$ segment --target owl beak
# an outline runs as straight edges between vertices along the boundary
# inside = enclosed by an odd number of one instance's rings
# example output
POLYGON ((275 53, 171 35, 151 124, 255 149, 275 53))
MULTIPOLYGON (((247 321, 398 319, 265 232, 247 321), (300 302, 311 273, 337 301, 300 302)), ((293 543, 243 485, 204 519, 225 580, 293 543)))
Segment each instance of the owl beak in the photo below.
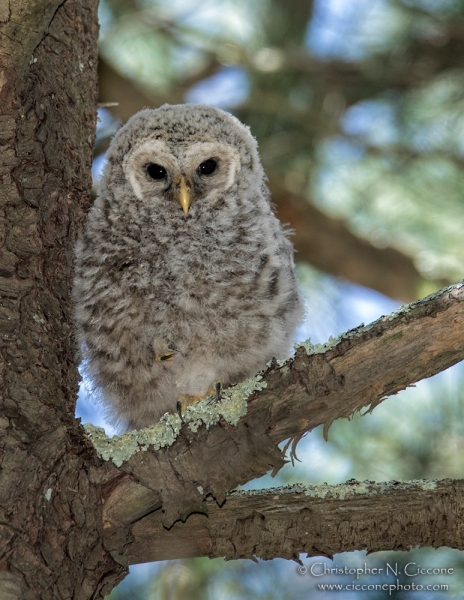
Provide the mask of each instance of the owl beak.
POLYGON ((180 184, 178 195, 178 200, 185 214, 187 214, 191 203, 191 198, 190 189, 186 182, 185 177, 181 177, 180 184))

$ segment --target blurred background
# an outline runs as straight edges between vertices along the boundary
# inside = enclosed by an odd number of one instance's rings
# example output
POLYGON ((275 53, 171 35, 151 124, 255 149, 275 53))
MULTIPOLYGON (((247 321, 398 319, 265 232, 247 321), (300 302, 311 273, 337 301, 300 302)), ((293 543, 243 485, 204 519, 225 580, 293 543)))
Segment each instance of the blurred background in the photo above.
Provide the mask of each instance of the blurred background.
MULTIPOLYGON (((307 317, 295 340, 323 341, 363 322, 367 323, 464 276, 464 0, 154 0, 100 0, 100 104, 94 171, 96 185, 111 136, 130 116, 142 108, 184 102, 213 104, 238 116, 256 136, 278 216, 294 230, 298 278, 307 303, 307 317)), ((333 423, 326 443, 318 429, 305 436, 296 450, 301 461, 283 468, 276 478, 266 476, 247 485, 248 489, 296 483, 338 483, 351 479, 383 481, 397 479, 463 477, 464 439, 464 370, 461 364, 386 401, 371 414, 333 423)), ((131 575, 108 596, 112 600, 211 600, 334 598, 334 592, 317 591, 318 583, 352 583, 353 575, 323 578, 297 574, 297 564, 279 559, 263 562, 198 559, 131 567, 131 575)), ((301 558, 308 570, 312 562, 326 562, 329 567, 375 567, 412 562, 425 566, 455 568, 453 575, 399 578, 400 584, 449 585, 448 591, 367 591, 338 593, 341 599, 413 598, 420 600, 464 597, 464 554, 454 549, 416 549, 400 553, 350 553, 334 556, 334 560, 301 558)), ((84 379, 76 413, 84 420, 106 426, 84 379)), ((393 583, 396 577, 362 577, 360 583, 393 583)))

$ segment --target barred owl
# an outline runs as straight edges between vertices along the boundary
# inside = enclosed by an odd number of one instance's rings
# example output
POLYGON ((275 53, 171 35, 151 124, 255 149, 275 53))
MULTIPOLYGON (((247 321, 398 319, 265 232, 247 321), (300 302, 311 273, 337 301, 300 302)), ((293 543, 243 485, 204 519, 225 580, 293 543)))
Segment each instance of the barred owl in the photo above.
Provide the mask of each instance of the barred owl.
POLYGON ((100 192, 89 213, 87 225, 76 246, 76 271, 74 289, 75 319, 87 375, 92 379, 106 408, 109 419, 122 431, 152 425, 166 412, 173 412, 205 396, 219 381, 224 386, 237 383, 263 369, 270 359, 286 357, 303 310, 295 278, 292 245, 273 211, 254 137, 233 115, 206 105, 166 105, 137 113, 117 132, 108 150, 100 192))

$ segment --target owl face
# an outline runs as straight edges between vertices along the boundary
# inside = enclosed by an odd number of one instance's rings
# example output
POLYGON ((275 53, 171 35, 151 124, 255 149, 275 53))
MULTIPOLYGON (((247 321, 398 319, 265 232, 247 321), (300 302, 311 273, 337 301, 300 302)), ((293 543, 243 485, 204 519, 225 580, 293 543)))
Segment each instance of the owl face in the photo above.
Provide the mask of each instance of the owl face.
POLYGON ((141 201, 162 197, 168 202, 174 203, 187 214, 190 208, 199 198, 206 200, 215 194, 227 191, 235 182, 241 170, 240 156, 237 150, 228 144, 219 142, 198 142, 187 144, 171 144, 159 139, 147 139, 137 145, 123 160, 123 171, 136 197, 141 201))
POLYGON ((107 163, 101 185, 101 196, 109 200, 107 207, 110 212, 122 210, 139 212, 143 207, 147 214, 158 214, 161 210, 165 216, 198 217, 200 212, 206 212, 226 197, 230 200, 228 206, 233 206, 236 198, 261 198, 264 184, 264 175, 257 151, 257 144, 247 128, 231 115, 211 106, 199 105, 165 105, 156 109, 146 109, 135 115, 117 132, 107 153, 107 163), (140 203, 134 204, 135 197, 140 203))

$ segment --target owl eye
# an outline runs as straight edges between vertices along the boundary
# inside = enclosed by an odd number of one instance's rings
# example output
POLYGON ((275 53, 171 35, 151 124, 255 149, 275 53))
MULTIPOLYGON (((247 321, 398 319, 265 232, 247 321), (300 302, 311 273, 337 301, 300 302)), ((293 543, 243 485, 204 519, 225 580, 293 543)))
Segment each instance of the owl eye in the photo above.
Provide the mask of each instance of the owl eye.
POLYGON ((152 179, 157 180, 161 180, 165 178, 167 173, 165 168, 158 164, 154 163, 149 163, 151 164, 146 165, 146 170, 148 174, 152 179))
POLYGON ((200 164, 198 168, 198 173, 201 175, 210 175, 216 170, 217 164, 216 160, 212 159, 209 159, 200 164))

